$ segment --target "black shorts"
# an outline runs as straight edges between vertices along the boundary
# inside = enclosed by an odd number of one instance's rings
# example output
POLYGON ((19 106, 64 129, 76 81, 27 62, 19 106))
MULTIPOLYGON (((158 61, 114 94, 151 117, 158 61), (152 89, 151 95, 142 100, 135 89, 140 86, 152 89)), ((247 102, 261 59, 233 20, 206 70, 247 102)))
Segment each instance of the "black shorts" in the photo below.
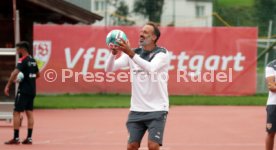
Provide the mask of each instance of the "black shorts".
POLYGON ((276 105, 267 105, 266 109, 267 113, 267 119, 266 126, 266 130, 268 133, 275 132, 276 132, 276 105))
POLYGON ((15 111, 20 112, 27 111, 31 111, 33 110, 33 106, 35 95, 30 95, 18 92, 15 99, 14 110, 15 111))
POLYGON ((129 138, 128 143, 137 142, 140 144, 143 137, 146 131, 148 130, 148 139, 157 143, 161 146, 163 146, 162 145, 164 130, 168 111, 147 112, 137 112, 131 111, 129 114, 127 123, 126 124, 128 130, 129 136, 129 138))

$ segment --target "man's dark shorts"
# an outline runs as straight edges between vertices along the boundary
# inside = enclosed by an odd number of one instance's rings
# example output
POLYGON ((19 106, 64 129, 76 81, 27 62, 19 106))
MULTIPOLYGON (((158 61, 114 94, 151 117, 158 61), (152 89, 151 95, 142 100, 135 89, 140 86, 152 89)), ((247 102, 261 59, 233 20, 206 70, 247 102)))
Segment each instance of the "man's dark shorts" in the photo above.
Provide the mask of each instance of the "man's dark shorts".
POLYGON ((35 95, 30 95, 23 93, 18 92, 15 99, 15 106, 14 111, 18 112, 31 111, 33 110, 33 106, 35 95))
POLYGON ((267 105, 266 109, 267 113, 267 117, 266 130, 268 133, 275 132, 276 132, 276 105, 267 105))
POLYGON ((163 137, 166 120, 168 112, 167 111, 147 112, 139 112, 131 111, 129 114, 127 123, 126 124, 129 134, 129 138, 128 143, 137 142, 140 144, 143 137, 146 131, 148 130, 149 135, 148 139, 159 144, 161 147, 162 145, 163 137))

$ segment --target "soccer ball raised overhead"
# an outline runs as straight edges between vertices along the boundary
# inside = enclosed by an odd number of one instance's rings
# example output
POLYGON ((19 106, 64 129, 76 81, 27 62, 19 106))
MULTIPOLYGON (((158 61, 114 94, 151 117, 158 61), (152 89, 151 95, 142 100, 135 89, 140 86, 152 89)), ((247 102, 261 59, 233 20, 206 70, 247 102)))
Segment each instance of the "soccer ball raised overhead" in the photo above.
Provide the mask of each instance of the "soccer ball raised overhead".
POLYGON ((107 34, 106 39, 106 43, 108 46, 109 47, 115 46, 116 45, 118 46, 117 40, 120 40, 122 38, 123 40, 127 40, 127 36, 126 35, 123 31, 119 30, 112 30, 107 34))

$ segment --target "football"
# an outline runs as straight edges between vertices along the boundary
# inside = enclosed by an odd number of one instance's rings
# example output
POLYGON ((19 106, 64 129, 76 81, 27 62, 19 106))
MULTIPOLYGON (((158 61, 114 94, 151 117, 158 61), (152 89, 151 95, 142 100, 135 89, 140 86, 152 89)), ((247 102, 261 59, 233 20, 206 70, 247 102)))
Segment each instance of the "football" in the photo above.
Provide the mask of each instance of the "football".
POLYGON ((106 39, 106 43, 108 47, 115 46, 113 45, 118 45, 117 40, 120 40, 121 38, 125 40, 127 40, 127 36, 126 35, 123 31, 119 30, 115 29, 117 30, 112 30, 107 34, 106 39))
POLYGON ((24 74, 21 72, 19 72, 16 79, 17 82, 21 82, 24 78, 24 74))

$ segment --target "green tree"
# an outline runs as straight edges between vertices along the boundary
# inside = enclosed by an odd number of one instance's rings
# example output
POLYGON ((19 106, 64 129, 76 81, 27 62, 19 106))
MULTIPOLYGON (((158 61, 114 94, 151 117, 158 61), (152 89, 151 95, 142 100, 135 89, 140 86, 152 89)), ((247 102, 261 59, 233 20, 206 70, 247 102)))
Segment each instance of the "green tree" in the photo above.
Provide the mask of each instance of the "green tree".
POLYGON ((263 36, 263 35, 267 35, 268 29, 269 20, 272 20, 274 25, 276 22, 276 17, 275 13, 276 9, 276 0, 255 0, 255 6, 254 4, 256 14, 256 18, 258 22, 259 30, 259 34, 263 36))
POLYGON ((126 1, 120 0, 122 1, 115 1, 114 7, 115 5, 116 9, 116 11, 110 16, 112 17, 114 21, 113 25, 131 25, 135 24, 135 22, 131 20, 128 19, 129 11, 128 5, 124 2, 126 1))
MULTIPOLYGON (((215 12, 223 19, 229 24, 232 26, 256 26, 256 18, 254 14, 254 9, 253 4, 251 5, 244 5, 246 4, 241 5, 235 4, 235 5, 231 3, 230 4, 226 3, 223 3, 226 1, 218 0, 214 0, 213 3, 213 11, 215 12)), ((217 16, 214 16, 213 23, 214 26, 225 26, 225 23, 220 20, 219 19, 217 16)))
POLYGON ((140 14, 144 16, 144 17, 149 19, 149 21, 156 22, 156 23, 160 23, 161 21, 161 17, 163 10, 162 10, 163 8, 164 0, 135 0, 134 5, 134 10, 133 10, 136 14, 140 14))

